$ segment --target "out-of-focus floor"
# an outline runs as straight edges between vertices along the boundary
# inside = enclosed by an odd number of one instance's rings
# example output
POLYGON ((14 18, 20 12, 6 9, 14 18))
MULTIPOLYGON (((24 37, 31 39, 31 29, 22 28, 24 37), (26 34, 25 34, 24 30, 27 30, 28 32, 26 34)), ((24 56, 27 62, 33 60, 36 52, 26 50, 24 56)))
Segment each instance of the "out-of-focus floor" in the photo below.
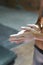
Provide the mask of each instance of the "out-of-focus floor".
MULTIPOLYGON (((27 11, 21 10, 17 10, 9 8, 8 8, 1 6, 0 7, 0 23, 12 28, 18 30, 20 30, 21 25, 22 26, 27 26, 25 25, 30 23, 31 24, 36 23, 38 16, 39 15, 35 12, 27 11)), ((33 52, 33 41, 28 44, 25 44, 21 46, 19 46, 16 48, 12 48, 11 50, 16 53, 17 53, 17 58, 14 65, 31 65, 32 64, 33 52)))

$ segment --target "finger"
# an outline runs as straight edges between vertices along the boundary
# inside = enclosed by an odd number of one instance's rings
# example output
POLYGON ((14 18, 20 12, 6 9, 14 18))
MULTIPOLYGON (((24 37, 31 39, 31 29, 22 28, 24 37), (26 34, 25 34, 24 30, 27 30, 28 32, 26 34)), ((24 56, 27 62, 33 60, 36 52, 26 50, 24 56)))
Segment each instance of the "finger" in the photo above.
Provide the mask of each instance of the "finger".
POLYGON ((28 27, 35 28, 39 28, 39 26, 34 24, 27 24, 28 27))
POLYGON ((12 43, 16 42, 14 43, 18 44, 24 41, 23 39, 19 39, 17 40, 11 40, 11 44, 12 43))
POLYGON ((22 26, 21 28, 22 30, 26 30, 30 31, 32 29, 29 27, 24 27, 22 26))
POLYGON ((23 40, 19 40, 14 42, 17 44, 19 44, 23 42, 23 40))
POLYGON ((12 43, 16 42, 14 43, 19 43, 23 42, 25 38, 23 37, 19 38, 9 38, 9 41, 12 43))

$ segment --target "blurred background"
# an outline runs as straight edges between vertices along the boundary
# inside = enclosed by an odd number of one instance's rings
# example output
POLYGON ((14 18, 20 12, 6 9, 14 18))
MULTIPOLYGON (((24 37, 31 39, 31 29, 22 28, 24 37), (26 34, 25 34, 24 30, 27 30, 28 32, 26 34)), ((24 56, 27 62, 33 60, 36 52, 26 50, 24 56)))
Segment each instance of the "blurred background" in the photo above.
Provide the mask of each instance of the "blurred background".
POLYGON ((9 26, 13 28, 17 28, 15 29, 20 30, 20 27, 25 25, 29 23, 34 23, 36 22, 38 14, 37 13, 39 10, 40 5, 39 7, 40 3, 40 0, 0 0, 0 19, 1 17, 0 22, 1 23, 5 25, 9 26), (31 21, 32 21, 33 22, 31 22, 31 21))
MULTIPOLYGON (((22 43, 18 44, 14 43, 10 43, 8 39, 10 38, 8 37, 12 34, 15 34, 19 31, 21 30, 21 26, 27 26, 27 24, 35 24, 37 21, 39 14, 38 14, 40 7, 40 0, 0 0, 0 45, 1 45, 11 50, 17 54, 17 58, 15 64, 13 65, 31 65, 32 63, 33 51, 33 47, 34 41, 32 40, 28 43, 22 43)), ((43 4, 43 3, 42 2, 42 4, 43 4)))
POLYGON ((0 0, 0 5, 1 5, 14 8, 22 8, 26 10, 38 10, 39 8, 39 6, 40 0, 0 0))

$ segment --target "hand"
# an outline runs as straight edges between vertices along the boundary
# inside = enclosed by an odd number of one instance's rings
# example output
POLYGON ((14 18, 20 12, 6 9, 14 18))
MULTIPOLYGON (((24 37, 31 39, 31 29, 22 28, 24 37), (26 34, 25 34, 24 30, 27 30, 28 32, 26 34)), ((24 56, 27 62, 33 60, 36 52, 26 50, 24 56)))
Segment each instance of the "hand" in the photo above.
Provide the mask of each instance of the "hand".
POLYGON ((33 38, 34 37, 30 34, 32 33, 29 33, 29 30, 22 30, 16 34, 14 34, 10 35, 10 36, 9 40, 12 44, 13 42, 20 43, 24 41, 28 38, 29 39, 33 38))
POLYGON ((20 27, 25 30, 31 31, 31 30, 32 29, 32 33, 33 33, 35 40, 38 40, 43 41, 43 33, 41 33, 40 28, 39 29, 38 25, 32 24, 28 24, 27 27, 20 27), (31 29, 28 28, 28 27, 32 28, 31 29))
POLYGON ((40 31, 40 29, 38 25, 32 24, 27 24, 27 26, 32 28, 33 29, 38 30, 36 31, 40 31))
POLYGON ((14 34, 10 35, 9 41, 12 43, 14 42, 18 43, 23 42, 24 38, 23 34, 25 30, 23 30, 21 31, 16 34, 14 34))
POLYGON ((25 30, 29 32, 27 33, 31 32, 33 34, 39 34, 41 32, 39 27, 37 26, 39 25, 32 24, 28 24, 28 26, 26 27, 21 27, 22 30, 25 30))
MULTIPOLYGON (((39 28, 35 25, 32 26, 32 24, 27 27, 21 27, 22 30, 16 34, 12 35, 11 34, 9 40, 12 44, 14 42, 19 43, 23 42, 26 38, 26 37, 30 36, 30 40, 31 39, 35 36, 36 38, 36 32, 33 37, 31 34, 33 33, 29 33, 35 30, 39 30, 37 29, 39 28), (31 38, 31 36, 32 36, 32 37, 31 38)), ((39 32, 40 31, 38 31, 38 32, 39 32)), ((29 39, 29 38, 28 37, 28 39, 29 39)))
POLYGON ((12 35, 10 35, 9 40, 11 43, 15 43, 14 42, 18 44, 24 41, 25 38, 22 36, 18 38, 12 35))
POLYGON ((34 33, 34 36, 35 40, 43 41, 43 28, 42 30, 42 34, 40 28, 38 26, 34 24, 28 24, 27 26, 32 28, 36 30, 37 32, 34 33))

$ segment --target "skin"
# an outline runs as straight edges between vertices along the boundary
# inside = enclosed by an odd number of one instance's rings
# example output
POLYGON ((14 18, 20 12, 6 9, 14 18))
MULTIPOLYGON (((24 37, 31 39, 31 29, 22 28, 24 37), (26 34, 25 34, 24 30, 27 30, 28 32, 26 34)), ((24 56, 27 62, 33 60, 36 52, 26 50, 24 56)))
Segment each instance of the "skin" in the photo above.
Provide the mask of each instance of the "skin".
MULTIPOLYGON (((36 37, 35 38, 35 45, 39 48, 43 50, 43 39, 43 35, 37 34, 33 34, 33 37, 31 35, 30 39, 36 37), (41 38, 42 40, 40 40, 41 38)), ((26 38, 22 36, 22 37, 17 39, 16 41, 14 36, 13 36, 9 38, 9 40, 11 43, 16 42, 18 45, 21 41, 22 43, 25 39, 26 38)), ((37 29, 37 31, 41 31, 42 34, 43 32, 43 27, 41 30, 36 28, 37 27, 32 26, 34 27, 29 26, 32 27, 30 28, 37 29)), ((41 23, 42 25, 43 23, 43 16, 40 21, 41 23)), ((25 32, 29 31, 27 32, 29 32, 31 31, 26 29, 25 28, 26 31, 25 32)), ((29 39, 29 38, 28 37, 28 39, 29 39)))
MULTIPOLYGON (((38 45, 36 46, 43 50, 43 41, 39 40, 35 40, 35 45, 38 45)), ((43 36, 41 35, 35 35, 36 37, 41 38, 43 39, 43 36)), ((41 22, 42 25, 43 23, 43 18, 42 16, 40 23, 41 22)), ((41 30, 41 33, 43 33, 43 27, 41 30)))

